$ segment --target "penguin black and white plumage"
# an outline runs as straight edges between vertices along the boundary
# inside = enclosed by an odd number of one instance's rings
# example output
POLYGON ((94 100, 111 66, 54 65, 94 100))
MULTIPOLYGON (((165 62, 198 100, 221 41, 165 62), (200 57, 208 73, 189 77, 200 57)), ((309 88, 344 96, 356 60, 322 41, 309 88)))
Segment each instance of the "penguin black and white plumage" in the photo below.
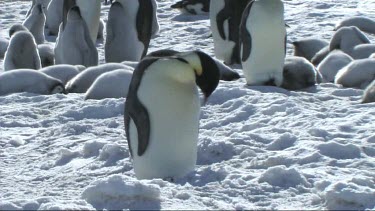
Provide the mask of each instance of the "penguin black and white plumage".
POLYGON ((286 52, 286 27, 284 19, 284 6, 282 1, 278 0, 254 0, 249 3, 243 14, 240 28, 241 38, 241 55, 243 70, 248 85, 272 85, 281 86, 283 79, 283 69, 286 52))
POLYGON ((230 65, 235 63, 239 64, 241 63, 240 50, 239 30, 241 19, 242 14, 250 0, 211 0, 210 5, 210 21, 213 39, 214 39, 214 49, 215 57, 219 59, 224 61, 225 64, 230 65))
POLYGON ((32 4, 26 15, 27 18, 31 13, 32 12, 32 8, 37 4, 41 4, 42 5, 42 9, 45 11, 46 11, 48 6, 51 1, 52 0, 32 0, 32 4))
POLYGON ((105 47, 105 56, 106 62, 140 61, 147 53, 153 30, 153 5, 151 0, 123 0, 121 1, 117 1, 112 4, 110 9, 106 28, 107 32, 105 47))
POLYGON ((181 0, 172 5, 171 8, 180 10, 183 13, 187 13, 191 14, 196 15, 208 14, 210 6, 210 0, 181 0))
POLYGON ((82 71, 68 82, 66 86, 66 91, 69 93, 85 93, 96 79, 102 74, 118 69, 125 69, 133 72, 133 68, 120 63, 107 63, 98 66, 92 67, 90 67, 82 71))
POLYGON ((101 0, 64 0, 63 8, 63 27, 64 29, 67 18, 68 12, 71 8, 75 6, 79 7, 80 12, 83 19, 85 21, 89 31, 89 35, 94 44, 96 44, 100 22, 101 2, 101 0))
POLYGON ((39 53, 33 36, 30 32, 26 31, 21 31, 14 34, 9 41, 9 45, 5 54, 4 61, 4 71, 12 70, 17 69, 24 69, 24 68, 37 70, 41 68, 41 63, 39 53))
POLYGON ((362 99, 362 103, 370 103, 375 102, 375 79, 366 89, 364 92, 362 99))
POLYGON ((64 86, 60 81, 41 72, 36 70, 26 69, 17 69, 0 74, 0 95, 5 95, 14 93, 25 92, 47 95, 49 94, 64 93, 65 91, 64 86))
MULTIPOLYGON (((240 78, 240 75, 235 71, 231 68, 224 64, 220 61, 215 58, 212 58, 215 62, 219 69, 220 73, 220 80, 229 81, 231 81, 236 80, 240 78)), ((181 52, 169 49, 161 49, 163 50, 158 50, 150 53, 146 56, 148 57, 168 57, 176 55, 181 54, 181 52)))
POLYGON ((33 35, 37 44, 41 44, 44 43, 45 39, 44 32, 46 18, 41 4, 39 3, 35 5, 34 5, 32 9, 31 14, 27 17, 23 23, 23 24, 33 35))
POLYGON ((59 64, 82 65, 87 67, 94 66, 98 65, 98 52, 90 36, 88 28, 86 23, 83 19, 81 15, 79 7, 75 6, 69 10, 69 11, 65 27, 63 27, 63 24, 60 24, 59 36, 57 37, 54 51, 55 53, 55 63, 59 64))
POLYGON ((125 109, 124 118, 126 135, 133 160, 135 174, 138 179, 167 178, 176 178, 181 177, 194 170, 197 158, 197 148, 200 110, 200 100, 197 85, 200 87, 206 100, 216 88, 219 82, 219 70, 215 62, 211 57, 206 54, 199 51, 187 52, 175 56, 162 58, 152 57, 143 59, 134 71, 125 105, 125 109))
POLYGON ((298 90, 310 87, 316 84, 321 82, 321 76, 312 64, 306 59, 302 57, 291 56, 286 58, 283 70, 283 82, 281 86, 282 88, 290 90, 298 90))

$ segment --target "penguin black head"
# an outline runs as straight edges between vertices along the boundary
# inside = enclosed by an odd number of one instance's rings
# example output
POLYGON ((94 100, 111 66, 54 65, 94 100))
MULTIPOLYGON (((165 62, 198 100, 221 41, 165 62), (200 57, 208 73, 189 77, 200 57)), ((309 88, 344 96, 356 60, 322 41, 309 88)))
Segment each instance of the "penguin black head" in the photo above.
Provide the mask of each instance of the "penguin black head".
POLYGON ((199 86, 203 93, 205 97, 205 103, 208 98, 211 95, 218 85, 220 78, 220 71, 214 59, 205 53, 201 51, 194 51, 189 53, 182 56, 182 59, 186 60, 189 65, 192 66, 195 71, 196 79, 196 84, 199 86))
POLYGON ((80 19, 82 18, 80 10, 78 6, 75 6, 71 8, 68 13, 68 20, 73 20, 80 19))
POLYGON ((28 31, 28 29, 24 26, 21 24, 14 24, 14 26, 13 24, 9 30, 9 37, 11 38, 16 32, 23 31, 28 31))
POLYGON ((36 9, 38 13, 38 14, 42 14, 43 12, 42 4, 38 4, 34 6, 37 8, 36 9))
POLYGON ((50 90, 49 89, 50 93, 51 94, 67 94, 67 93, 63 84, 59 81, 53 85, 52 86, 50 90))

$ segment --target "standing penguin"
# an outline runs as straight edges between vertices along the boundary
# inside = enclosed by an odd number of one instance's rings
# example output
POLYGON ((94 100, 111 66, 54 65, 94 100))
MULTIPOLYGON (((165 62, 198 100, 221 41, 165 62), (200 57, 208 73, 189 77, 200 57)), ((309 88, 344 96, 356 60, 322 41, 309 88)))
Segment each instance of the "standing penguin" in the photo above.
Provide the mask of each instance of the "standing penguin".
POLYGON ((106 30, 107 28, 107 34, 105 46, 105 54, 106 62, 138 61, 147 54, 148 49, 153 30, 153 5, 151 0, 121 0, 113 3, 109 12, 108 20, 106 30))
POLYGON ((63 28, 65 28, 65 26, 69 9, 73 7, 74 6, 78 6, 80 10, 82 18, 83 18, 86 23, 89 30, 90 37, 94 44, 96 43, 99 27, 100 21, 101 1, 99 0, 64 0, 63 11, 63 28))
POLYGON ((197 149, 200 107, 200 100, 197 85, 200 87, 206 100, 216 88, 218 84, 220 75, 219 70, 215 62, 211 57, 204 53, 199 51, 195 51, 168 57, 159 58, 157 57, 148 57, 142 60, 135 70, 130 84, 128 96, 125 105, 125 110, 124 117, 126 134, 131 154, 133 158, 134 171, 138 179, 167 178, 181 177, 193 170, 197 159, 197 149))
POLYGON ((46 15, 46 25, 48 29, 49 33, 49 35, 58 35, 59 30, 59 26, 63 19, 63 12, 61 8, 63 8, 64 2, 65 1, 59 0, 52 0, 48 6, 47 8, 46 15))
POLYGON ((283 79, 283 68, 286 51, 286 30, 284 18, 284 6, 282 0, 253 0, 247 6, 243 14, 240 28, 241 38, 241 54, 243 70, 248 85, 272 85, 281 86, 283 79))
POLYGON ((59 64, 82 65, 87 67, 92 66, 96 66, 98 63, 98 53, 96 48, 93 42, 90 37, 89 31, 85 21, 81 15, 79 7, 75 6, 70 9, 68 15, 67 20, 65 24, 65 28, 63 30, 63 24, 60 24, 60 28, 54 51, 55 53, 55 64, 59 64))
POLYGON ((21 31, 14 34, 9 41, 9 45, 5 54, 4 63, 4 71, 16 69, 22 69, 24 68, 37 70, 41 68, 41 62, 38 50, 34 38, 30 32, 26 31, 21 31))
POLYGON ((216 58, 224 61, 224 63, 228 65, 236 63, 238 64, 241 63, 240 54, 239 41, 239 28, 241 21, 241 16, 243 12, 250 0, 211 0, 210 5, 210 20, 212 33, 214 41, 214 50, 216 58))
POLYGON ((31 11, 31 13, 26 19, 23 23, 22 25, 26 27, 33 35, 37 44, 41 44, 45 42, 44 30, 46 19, 41 3, 37 3, 39 4, 34 5, 31 11))

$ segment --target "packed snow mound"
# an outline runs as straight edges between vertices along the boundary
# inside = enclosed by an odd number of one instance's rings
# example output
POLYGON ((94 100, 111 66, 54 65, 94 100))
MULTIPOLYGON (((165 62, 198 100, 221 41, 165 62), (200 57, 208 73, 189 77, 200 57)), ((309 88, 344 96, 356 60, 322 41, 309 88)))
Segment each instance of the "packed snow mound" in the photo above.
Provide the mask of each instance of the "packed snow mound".
POLYGON ((260 176, 259 181, 260 182, 266 182, 270 184, 270 185, 288 188, 289 187, 295 187, 299 185, 308 186, 309 184, 304 176, 300 173, 294 168, 290 168, 288 169, 284 166, 273 166, 275 167, 271 167, 260 176))
POLYGON ((100 209, 117 210, 126 208, 129 209, 157 209, 158 206, 160 210, 161 191, 159 186, 152 184, 148 181, 140 181, 135 179, 131 177, 119 175, 113 175, 105 179, 98 180, 89 185, 82 193, 82 198, 84 199, 95 207, 95 209, 100 209))

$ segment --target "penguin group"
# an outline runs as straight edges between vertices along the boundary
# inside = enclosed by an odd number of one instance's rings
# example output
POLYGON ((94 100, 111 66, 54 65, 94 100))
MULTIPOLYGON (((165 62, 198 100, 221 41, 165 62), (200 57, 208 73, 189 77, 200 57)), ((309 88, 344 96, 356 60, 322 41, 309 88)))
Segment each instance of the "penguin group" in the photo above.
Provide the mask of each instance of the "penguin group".
POLYGON ((248 86, 262 85, 278 86, 288 90, 302 90, 320 83, 336 83, 346 87, 354 87, 366 89, 362 103, 374 102, 375 96, 375 44, 371 43, 365 33, 374 34, 375 23, 365 18, 354 18, 345 20, 336 25, 334 34, 329 42, 314 38, 293 41, 295 55, 286 57, 287 25, 284 18, 284 3, 280 0, 183 0, 175 3, 170 7, 192 15, 208 15, 214 46, 214 57, 201 50, 177 51, 169 48, 148 52, 152 39, 162 35, 158 21, 156 0, 125 0, 105 1, 104 5, 109 8, 106 21, 100 19, 103 3, 99 0, 33 0, 31 7, 22 23, 16 24, 9 29, 10 40, 0 38, 0 56, 4 57, 4 72, 0 74, 0 96, 17 92, 29 92, 39 94, 53 94, 84 93, 84 100, 111 98, 126 98, 124 110, 124 121, 126 137, 133 163, 135 175, 139 179, 161 178, 174 180, 193 171, 197 160, 197 148, 201 105, 205 103, 214 92, 220 81, 231 81, 241 78, 240 73, 230 67, 234 65, 241 65, 243 75, 248 86), (97 48, 100 36, 104 39, 104 56, 105 64, 99 64, 100 59, 97 48), (51 37, 57 38, 55 43, 46 41, 51 37))

